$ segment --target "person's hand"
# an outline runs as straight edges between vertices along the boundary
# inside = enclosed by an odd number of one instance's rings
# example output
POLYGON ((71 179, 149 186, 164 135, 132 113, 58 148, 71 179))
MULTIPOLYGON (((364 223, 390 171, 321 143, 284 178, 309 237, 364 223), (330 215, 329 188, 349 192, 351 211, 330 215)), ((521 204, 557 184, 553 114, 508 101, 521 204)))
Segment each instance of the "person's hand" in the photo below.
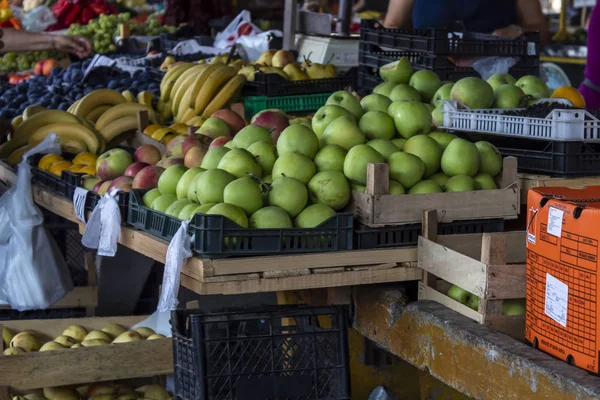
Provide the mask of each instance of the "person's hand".
POLYGON ((512 25, 496 30, 491 34, 498 36, 510 38, 516 38, 522 35, 524 33, 523 32, 522 28, 517 25, 512 25))
POLYGON ((74 54, 82 59, 87 57, 91 54, 92 50, 92 46, 89 40, 82 36, 56 35, 52 35, 51 38, 53 44, 53 48, 57 50, 62 52, 74 54))

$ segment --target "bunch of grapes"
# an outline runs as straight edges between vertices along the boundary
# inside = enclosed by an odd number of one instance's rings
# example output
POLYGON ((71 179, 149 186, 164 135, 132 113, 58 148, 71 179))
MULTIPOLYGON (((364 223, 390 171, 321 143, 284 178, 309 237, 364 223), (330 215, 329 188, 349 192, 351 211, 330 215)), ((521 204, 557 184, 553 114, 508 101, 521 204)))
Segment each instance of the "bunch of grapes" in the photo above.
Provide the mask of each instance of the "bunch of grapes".
POLYGON ((0 57, 0 73, 4 74, 9 73, 34 69, 37 62, 43 60, 51 58, 58 59, 62 57, 60 53, 52 51, 31 51, 29 52, 21 53, 9 52, 0 57))

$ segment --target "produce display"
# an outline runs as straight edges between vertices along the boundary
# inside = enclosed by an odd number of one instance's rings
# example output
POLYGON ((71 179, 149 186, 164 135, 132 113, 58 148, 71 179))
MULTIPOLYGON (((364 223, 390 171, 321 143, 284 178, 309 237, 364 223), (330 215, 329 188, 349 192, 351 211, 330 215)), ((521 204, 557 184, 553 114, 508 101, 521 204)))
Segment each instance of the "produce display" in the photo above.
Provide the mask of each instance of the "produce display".
POLYGON ((55 30, 59 30, 68 28, 73 24, 80 24, 85 25, 89 23, 94 19, 103 15, 111 15, 117 13, 117 8, 105 0, 81 0, 76 2, 68 0, 59 0, 52 6, 52 10, 55 15, 57 22, 49 28, 50 31, 55 30))
MULTIPOLYGON (((447 293, 449 297, 463 304, 476 311, 478 310, 479 304, 479 298, 473 294, 455 285, 450 287, 447 293)), ((504 300, 502 304, 502 315, 509 316, 520 316, 525 315, 525 299, 511 299, 507 300, 504 300)))
POLYGON ((276 74, 287 80, 297 81, 318 79, 335 78, 337 75, 336 67, 332 64, 324 64, 314 63, 307 59, 301 63, 297 62, 292 53, 286 50, 276 50, 272 49, 263 52, 257 61, 250 63, 239 70, 239 73, 244 75, 250 81, 254 81, 257 72, 261 72, 267 74, 276 74))
POLYGON ((62 58, 60 53, 52 51, 35 51, 31 52, 19 53, 14 52, 10 52, 3 55, 0 59, 0 73, 7 73, 11 72, 31 70, 35 69, 37 63, 43 60, 54 59, 54 60, 62 58))
POLYGON ((60 387, 44 388, 43 391, 35 391, 25 395, 12 397, 13 400, 74 400, 87 399, 98 400, 102 399, 107 400, 113 399, 118 400, 134 400, 138 399, 167 400, 172 398, 164 386, 156 384, 145 385, 135 388, 126 383, 104 382, 97 382, 89 385, 76 388, 70 387, 60 387))

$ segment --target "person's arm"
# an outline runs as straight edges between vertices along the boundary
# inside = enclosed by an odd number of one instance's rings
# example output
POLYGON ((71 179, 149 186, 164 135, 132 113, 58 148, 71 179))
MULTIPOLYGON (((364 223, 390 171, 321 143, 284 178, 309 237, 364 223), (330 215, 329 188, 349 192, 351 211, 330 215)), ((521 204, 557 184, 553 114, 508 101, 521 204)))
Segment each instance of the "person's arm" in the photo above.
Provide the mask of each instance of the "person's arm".
POLYGON ((542 10, 539 0, 517 0, 517 25, 509 26, 495 31, 492 33, 499 36, 514 37, 520 36, 522 32, 533 31, 539 31, 540 35, 540 43, 542 47, 549 42, 549 31, 547 22, 542 10))
POLYGON ((357 12, 361 11, 365 6, 365 4, 366 0, 359 0, 353 5, 352 10, 352 12, 356 13, 357 12))
POLYGON ((12 29, 1 29, 2 34, 1 39, 3 46, 0 50, 2 52, 17 52, 32 51, 55 50, 66 53, 71 53, 83 58, 89 56, 92 50, 91 44, 88 39, 78 36, 54 35, 28 32, 12 29))
POLYGON ((384 23, 385 28, 410 28, 412 24, 412 9, 414 4, 414 0, 390 0, 384 23))

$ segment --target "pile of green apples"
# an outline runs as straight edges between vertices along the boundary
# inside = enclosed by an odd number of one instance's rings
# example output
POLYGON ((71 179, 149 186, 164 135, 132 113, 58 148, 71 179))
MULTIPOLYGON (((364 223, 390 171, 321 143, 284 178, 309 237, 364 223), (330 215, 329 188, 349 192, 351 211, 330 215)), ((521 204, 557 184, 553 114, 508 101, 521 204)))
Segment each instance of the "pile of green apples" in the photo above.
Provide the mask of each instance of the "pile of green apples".
MULTIPOLYGON (((447 295, 451 298, 463 304, 476 311, 478 311, 479 303, 479 298, 470 292, 455 285, 454 285, 448 290, 447 295)), ((509 299, 503 301, 502 308, 502 315, 509 316, 520 316, 525 315, 525 299, 509 299)))

